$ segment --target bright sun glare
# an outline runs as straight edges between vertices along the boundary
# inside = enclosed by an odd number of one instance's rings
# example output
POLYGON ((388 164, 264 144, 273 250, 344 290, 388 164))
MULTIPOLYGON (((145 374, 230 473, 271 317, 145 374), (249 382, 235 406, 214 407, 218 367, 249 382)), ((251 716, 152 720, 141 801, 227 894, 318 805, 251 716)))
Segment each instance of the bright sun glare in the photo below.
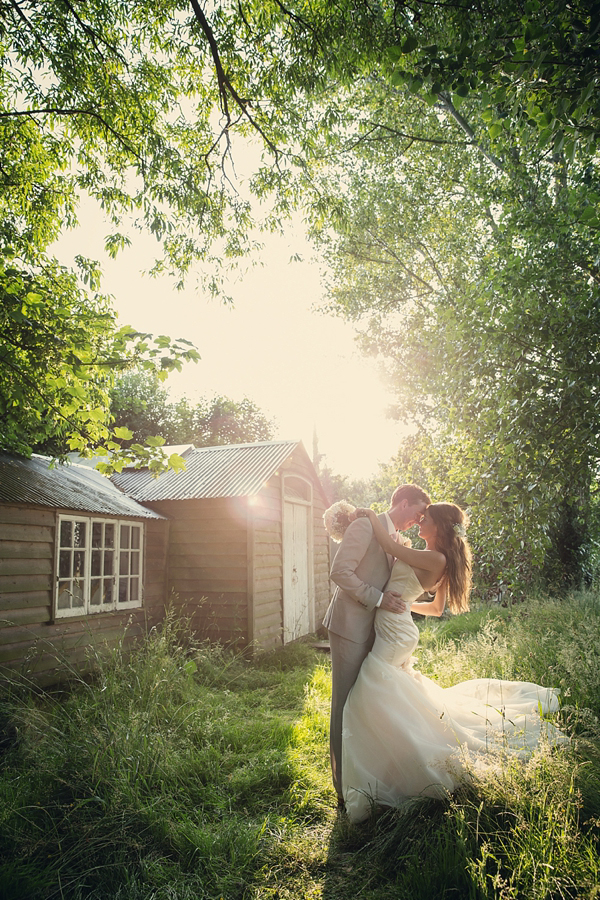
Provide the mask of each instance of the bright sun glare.
POLYGON ((175 398, 185 394, 192 399, 219 393, 240 401, 246 395, 269 417, 275 419, 277 439, 301 440, 312 457, 314 431, 318 438, 318 449, 334 472, 353 477, 367 477, 395 453, 402 432, 399 426, 386 418, 385 411, 393 399, 378 376, 374 361, 364 359, 355 348, 353 328, 339 319, 311 311, 323 294, 317 266, 308 262, 289 262, 293 253, 310 254, 303 236, 293 233, 268 238, 262 265, 252 268, 232 286, 233 309, 207 299, 190 287, 178 293, 168 277, 153 279, 140 273, 151 266, 157 247, 152 238, 132 235, 133 245, 113 261, 103 253, 103 237, 109 229, 91 202, 82 205, 79 229, 63 236, 53 249, 66 265, 78 253, 100 260, 105 275, 103 290, 113 295, 120 321, 145 331, 187 338, 197 345, 202 361, 170 376, 167 385, 175 398))

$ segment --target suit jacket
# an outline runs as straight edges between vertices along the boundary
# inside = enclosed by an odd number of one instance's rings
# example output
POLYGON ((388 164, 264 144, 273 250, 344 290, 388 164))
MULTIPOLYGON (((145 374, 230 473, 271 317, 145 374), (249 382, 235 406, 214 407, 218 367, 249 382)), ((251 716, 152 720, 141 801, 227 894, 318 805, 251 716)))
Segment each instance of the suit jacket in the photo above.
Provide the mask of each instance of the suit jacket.
MULTIPOLYGON (((384 587, 390 576, 393 559, 385 553, 373 535, 373 530, 368 518, 359 518, 349 525, 333 561, 330 576, 337 586, 323 621, 328 630, 354 642, 363 643, 368 640, 372 632, 376 608, 384 587)), ((378 517, 387 530, 387 519, 384 513, 378 517)))

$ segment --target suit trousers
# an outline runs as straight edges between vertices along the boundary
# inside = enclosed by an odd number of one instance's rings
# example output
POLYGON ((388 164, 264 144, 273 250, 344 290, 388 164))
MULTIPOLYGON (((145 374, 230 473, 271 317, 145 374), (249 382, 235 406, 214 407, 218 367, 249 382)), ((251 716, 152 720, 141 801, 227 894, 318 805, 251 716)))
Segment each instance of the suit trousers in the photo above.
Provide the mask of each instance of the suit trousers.
POLYGON ((356 680, 362 664, 372 647, 375 635, 374 630, 365 643, 357 643, 330 631, 329 636, 332 672, 332 693, 330 727, 330 748, 333 783, 339 798, 342 798, 342 780, 341 775, 343 710, 348 695, 356 680))

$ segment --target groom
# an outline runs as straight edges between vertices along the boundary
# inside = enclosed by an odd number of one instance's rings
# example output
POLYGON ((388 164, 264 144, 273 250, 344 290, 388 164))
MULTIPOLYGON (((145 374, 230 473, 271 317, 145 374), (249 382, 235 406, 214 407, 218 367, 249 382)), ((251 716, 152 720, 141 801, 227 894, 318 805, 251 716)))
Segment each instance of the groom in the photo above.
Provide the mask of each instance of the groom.
MULTIPOLYGON (((330 577, 337 586, 323 622, 329 633, 332 670, 332 695, 330 729, 330 747, 333 782, 338 796, 338 805, 343 806, 341 771, 342 719, 346 698, 358 675, 361 665, 371 648, 374 640, 374 618, 377 607, 394 612, 401 612, 406 608, 400 595, 392 591, 382 591, 390 576, 394 559, 383 551, 373 534, 372 526, 367 518, 358 518, 348 526, 333 562, 330 577)), ((391 535, 395 536, 398 530, 404 530, 419 522, 431 500, 421 488, 414 484, 400 485, 392 495, 390 509, 378 517, 391 535)))

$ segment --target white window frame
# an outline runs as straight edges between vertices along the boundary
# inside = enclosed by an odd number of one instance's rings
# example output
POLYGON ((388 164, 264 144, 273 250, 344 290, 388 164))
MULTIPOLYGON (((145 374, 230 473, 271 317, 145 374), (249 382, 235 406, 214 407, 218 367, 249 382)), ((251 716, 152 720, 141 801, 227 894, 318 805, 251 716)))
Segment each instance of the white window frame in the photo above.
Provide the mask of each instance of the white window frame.
POLYGON ((98 614, 142 607, 143 601, 144 540, 145 536, 144 523, 134 520, 105 518, 71 514, 58 516, 56 530, 55 547, 56 551, 55 572, 54 615, 55 619, 98 614), (76 544, 72 530, 70 545, 61 545, 62 525, 67 522, 85 524, 85 540, 76 544), (108 602, 93 603, 92 586, 98 587, 100 582, 111 585, 111 596, 108 602), (102 525, 102 539, 100 548, 92 547, 93 525, 102 525), (114 547, 106 547, 106 525, 114 525, 114 547), (106 550, 112 551, 112 573, 104 574, 106 550), (74 586, 76 580, 81 590, 82 604, 73 606, 74 586), (102 572, 93 572, 92 557, 94 551, 100 555, 102 572), (139 529, 139 547, 130 547, 132 528, 139 529), (71 599, 69 607, 59 606, 64 591, 60 588, 67 585, 66 590, 71 599), (127 554, 123 561, 129 571, 121 573, 122 554, 127 554), (129 599, 119 601, 119 595, 125 589, 129 599), (133 586, 137 595, 133 600, 129 598, 133 586), (76 561, 75 554, 83 554, 76 561))

